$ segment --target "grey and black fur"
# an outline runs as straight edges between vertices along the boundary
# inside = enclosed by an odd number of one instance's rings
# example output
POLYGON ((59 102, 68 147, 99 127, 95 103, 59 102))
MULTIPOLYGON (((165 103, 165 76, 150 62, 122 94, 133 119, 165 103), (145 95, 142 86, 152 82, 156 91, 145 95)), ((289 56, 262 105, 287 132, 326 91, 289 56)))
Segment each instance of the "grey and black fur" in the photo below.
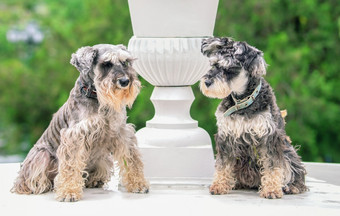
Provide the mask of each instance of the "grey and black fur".
POLYGON ((80 73, 67 101, 54 115, 48 127, 28 154, 22 165, 11 192, 22 194, 38 194, 54 190, 58 201, 76 201, 81 198, 83 187, 101 187, 110 180, 113 170, 114 160, 118 161, 123 183, 129 192, 147 193, 149 187, 143 173, 143 164, 137 147, 134 126, 126 123, 126 106, 131 107, 140 89, 140 82, 135 71, 132 66, 133 58, 123 45, 98 44, 100 45, 82 47, 72 54, 71 63, 80 73))
POLYGON ((285 131, 285 122, 277 105, 275 96, 272 89, 262 76, 266 73, 266 65, 261 51, 243 42, 234 41, 230 38, 209 38, 202 41, 202 53, 208 57, 212 67, 201 80, 200 85, 201 91, 208 97, 223 99, 216 112, 218 131, 215 137, 217 154, 215 168, 216 170, 214 180, 210 188, 210 194, 225 194, 235 188, 258 188, 261 197, 270 198, 281 198, 284 194, 296 194, 306 191, 305 180, 306 171, 290 140, 285 131), (236 111, 228 116, 223 115, 229 108, 235 105, 233 97, 238 100, 246 98, 252 94, 261 81, 262 86, 258 95, 250 106, 236 111))

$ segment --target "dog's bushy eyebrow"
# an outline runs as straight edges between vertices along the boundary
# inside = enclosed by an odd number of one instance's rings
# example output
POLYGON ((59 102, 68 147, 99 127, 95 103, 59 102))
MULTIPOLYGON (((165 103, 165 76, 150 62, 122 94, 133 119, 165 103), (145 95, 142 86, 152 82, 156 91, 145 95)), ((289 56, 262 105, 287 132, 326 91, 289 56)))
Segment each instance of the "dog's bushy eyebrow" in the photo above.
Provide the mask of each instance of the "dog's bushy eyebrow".
POLYGON ((221 46, 222 44, 218 38, 210 38, 208 39, 203 39, 202 41, 201 50, 202 54, 208 57, 210 57, 213 52, 216 51, 217 47, 216 49, 217 46, 221 46))
POLYGON ((204 39, 202 40, 201 51, 205 56, 210 57, 211 55, 215 55, 216 53, 220 53, 228 47, 230 46, 230 44, 234 41, 230 38, 226 37, 221 37, 223 38, 210 38, 204 39))
POLYGON ((132 62, 136 59, 126 50, 119 50, 116 52, 112 52, 108 51, 104 53, 101 59, 102 62, 113 62, 114 64, 118 64, 120 63, 124 65, 126 63, 132 64, 132 62))

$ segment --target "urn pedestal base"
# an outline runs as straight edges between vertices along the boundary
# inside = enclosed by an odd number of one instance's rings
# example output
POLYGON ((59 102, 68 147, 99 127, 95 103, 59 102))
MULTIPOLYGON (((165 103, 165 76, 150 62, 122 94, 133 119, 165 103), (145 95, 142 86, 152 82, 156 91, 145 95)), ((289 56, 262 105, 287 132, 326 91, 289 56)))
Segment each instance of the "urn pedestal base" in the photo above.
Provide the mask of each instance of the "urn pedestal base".
POLYGON ((196 182, 200 184, 205 180, 208 185, 213 177, 214 167, 214 159, 210 136, 204 129, 198 127, 197 121, 193 120, 190 115, 190 107, 194 99, 194 95, 190 86, 184 87, 155 87, 152 95, 151 100, 155 108, 155 116, 146 123, 146 127, 139 130, 136 134, 144 165, 144 169, 145 175, 151 183, 169 183, 173 182, 186 184, 187 183, 193 184, 196 182))
POLYGON ((206 146, 199 148, 190 147, 174 148, 141 147, 140 150, 141 151, 145 168, 144 169, 145 175, 151 184, 188 184, 193 185, 198 184, 203 185, 207 185, 211 184, 213 177, 213 168, 214 164, 212 151, 211 150, 211 146, 206 146))

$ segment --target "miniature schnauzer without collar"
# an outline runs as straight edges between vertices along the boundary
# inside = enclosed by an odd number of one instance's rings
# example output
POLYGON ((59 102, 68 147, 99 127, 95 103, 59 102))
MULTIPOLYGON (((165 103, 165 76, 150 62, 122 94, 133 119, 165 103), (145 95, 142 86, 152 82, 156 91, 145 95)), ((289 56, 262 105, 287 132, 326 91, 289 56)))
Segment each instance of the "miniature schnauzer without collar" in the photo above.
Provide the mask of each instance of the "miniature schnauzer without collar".
POLYGON ((209 38, 202 41, 202 53, 208 57, 212 67, 201 80, 200 87, 203 94, 209 97, 223 99, 217 109, 216 113, 218 132, 215 136, 216 150, 217 150, 214 181, 210 187, 210 194, 225 194, 235 188, 258 188, 261 197, 270 198, 281 198, 284 194, 296 194, 306 191, 305 180, 306 171, 290 140, 285 131, 285 122, 277 105, 275 96, 272 89, 262 76, 266 73, 266 65, 261 51, 243 42, 234 41, 230 38, 209 38))
POLYGON ((67 101, 54 116, 45 132, 30 151, 22 165, 12 191, 21 194, 39 194, 55 189, 57 201, 76 201, 81 198, 83 187, 102 187, 110 180, 113 170, 113 161, 117 160, 119 165, 123 183, 128 192, 147 193, 149 186, 143 175, 143 165, 140 154, 137 148, 137 142, 133 125, 126 123, 126 106, 131 106, 139 92, 140 84, 136 73, 132 67, 133 58, 123 45, 98 44, 92 47, 88 46, 80 48, 76 53, 72 54, 71 63, 80 73, 67 101))

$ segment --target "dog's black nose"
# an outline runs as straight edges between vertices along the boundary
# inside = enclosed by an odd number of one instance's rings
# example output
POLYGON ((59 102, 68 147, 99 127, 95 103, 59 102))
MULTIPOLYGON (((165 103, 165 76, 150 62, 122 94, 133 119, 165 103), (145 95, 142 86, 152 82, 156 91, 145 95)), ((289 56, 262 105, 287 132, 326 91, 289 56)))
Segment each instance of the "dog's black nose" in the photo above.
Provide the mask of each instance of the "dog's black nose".
POLYGON ((129 83, 129 79, 125 78, 121 78, 120 80, 119 78, 119 83, 121 86, 122 87, 126 87, 129 83))
POLYGON ((210 80, 205 80, 205 84, 207 88, 208 87, 212 85, 212 81, 210 80))

